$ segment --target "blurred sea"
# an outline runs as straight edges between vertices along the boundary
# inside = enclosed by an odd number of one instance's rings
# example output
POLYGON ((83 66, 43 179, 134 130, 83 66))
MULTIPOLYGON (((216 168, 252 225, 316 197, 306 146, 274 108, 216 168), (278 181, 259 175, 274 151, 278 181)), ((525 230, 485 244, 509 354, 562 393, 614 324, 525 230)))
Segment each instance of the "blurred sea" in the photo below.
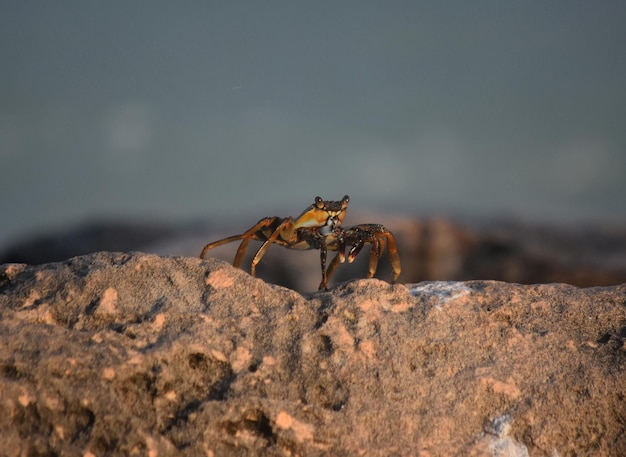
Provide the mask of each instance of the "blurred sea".
POLYGON ((498 215, 571 224, 590 221, 624 221, 626 213, 626 53, 626 3, 614 1, 588 2, 538 2, 477 4, 465 2, 236 2, 108 2, 3 2, 0 13, 0 247, 28 236, 96 220, 206 221, 224 226, 231 221, 255 221, 264 215, 297 215, 318 195, 331 200, 350 194, 352 209, 410 215, 447 214, 477 217, 498 215))

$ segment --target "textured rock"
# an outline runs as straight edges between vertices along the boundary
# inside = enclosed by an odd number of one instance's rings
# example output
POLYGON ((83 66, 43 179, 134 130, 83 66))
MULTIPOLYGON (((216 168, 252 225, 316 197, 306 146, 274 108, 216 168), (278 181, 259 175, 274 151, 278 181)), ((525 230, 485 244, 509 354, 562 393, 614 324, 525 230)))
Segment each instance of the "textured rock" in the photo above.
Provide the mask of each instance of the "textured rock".
POLYGON ((39 266, 3 264, 0 274, 0 455, 307 455, 427 455, 558 456, 626 454, 626 286, 582 289, 560 284, 526 286, 489 281, 445 282, 393 285, 375 279, 341 283, 331 291, 305 295, 266 283, 218 260, 104 252, 39 266))

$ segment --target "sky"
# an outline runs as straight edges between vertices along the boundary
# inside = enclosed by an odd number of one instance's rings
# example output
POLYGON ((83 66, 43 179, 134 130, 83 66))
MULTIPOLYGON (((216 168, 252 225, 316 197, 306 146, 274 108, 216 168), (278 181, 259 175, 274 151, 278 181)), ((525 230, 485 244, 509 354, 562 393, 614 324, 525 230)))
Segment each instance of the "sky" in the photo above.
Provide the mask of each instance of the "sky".
POLYGON ((92 220, 121 219, 203 220, 222 224, 269 215, 296 216, 318 196, 336 201, 347 193, 355 210, 383 210, 414 216, 428 213, 516 217, 555 221, 622 220, 626 217, 626 26, 625 1, 572 1, 476 2, 458 1, 180 2, 3 1, 0 10, 0 243, 92 220))

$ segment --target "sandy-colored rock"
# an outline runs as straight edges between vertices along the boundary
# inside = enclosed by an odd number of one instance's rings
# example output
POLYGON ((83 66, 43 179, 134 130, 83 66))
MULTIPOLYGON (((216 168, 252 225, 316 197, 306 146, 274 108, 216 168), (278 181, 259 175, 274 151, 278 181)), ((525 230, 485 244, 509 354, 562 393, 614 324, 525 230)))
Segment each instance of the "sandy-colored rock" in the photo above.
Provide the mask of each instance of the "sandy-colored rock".
POLYGON ((626 286, 582 289, 560 284, 526 286, 490 281, 445 282, 393 285, 374 279, 342 283, 330 291, 305 295, 261 281, 219 260, 103 252, 41 266, 3 265, 0 270, 0 455, 134 455, 407 456, 470 455, 515 456, 626 455, 626 286))

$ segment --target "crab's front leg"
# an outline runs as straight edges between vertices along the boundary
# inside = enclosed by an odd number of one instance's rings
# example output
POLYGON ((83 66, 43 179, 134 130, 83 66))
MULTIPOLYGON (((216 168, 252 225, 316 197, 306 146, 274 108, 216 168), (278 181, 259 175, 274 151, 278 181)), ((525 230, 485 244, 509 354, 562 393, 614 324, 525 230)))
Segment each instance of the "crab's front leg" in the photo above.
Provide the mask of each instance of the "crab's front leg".
MULTIPOLYGON (((320 290, 327 290, 327 285, 329 276, 326 269, 327 255, 328 250, 337 250, 338 254, 333 260, 332 265, 345 258, 344 252, 345 250, 345 243, 343 235, 343 230, 340 226, 336 226, 330 233, 324 233, 320 228, 304 228, 298 229, 298 237, 307 244, 309 249, 318 249, 320 252, 320 260, 322 276, 321 282, 318 288, 320 290)), ((331 271, 330 266, 328 271, 331 271)))
POLYGON ((327 248, 326 243, 322 241, 319 246, 320 254, 320 259, 322 275, 322 280, 317 290, 327 290, 327 283, 328 281, 326 271, 327 252, 327 248))
POLYGON ((338 226, 333 230, 332 235, 323 236, 319 247, 320 251, 322 276, 322 280, 317 290, 327 290, 327 283, 337 265, 345 261, 345 251, 346 247, 345 238, 345 231, 340 227, 338 226), (329 244, 332 249, 337 251, 337 255, 333 259, 327 270, 326 265, 326 257, 329 244))
MULTIPOLYGON (((384 247, 383 242, 375 237, 368 234, 363 237, 361 237, 354 242, 348 254, 348 262, 352 263, 364 246, 366 242, 372 244, 368 265, 368 273, 367 278, 373 278, 377 270, 378 262, 382 254, 384 247)), ((363 236, 362 231, 358 236, 363 236)))
POLYGON ((372 248, 370 254, 368 268, 368 277, 373 277, 377 269, 378 263, 386 244, 389 259, 393 272, 392 282, 396 282, 401 272, 401 266, 395 238, 393 234, 381 224, 363 224, 346 229, 346 239, 353 244, 348 254, 348 262, 352 262, 362 249, 365 244, 371 244, 372 248))

